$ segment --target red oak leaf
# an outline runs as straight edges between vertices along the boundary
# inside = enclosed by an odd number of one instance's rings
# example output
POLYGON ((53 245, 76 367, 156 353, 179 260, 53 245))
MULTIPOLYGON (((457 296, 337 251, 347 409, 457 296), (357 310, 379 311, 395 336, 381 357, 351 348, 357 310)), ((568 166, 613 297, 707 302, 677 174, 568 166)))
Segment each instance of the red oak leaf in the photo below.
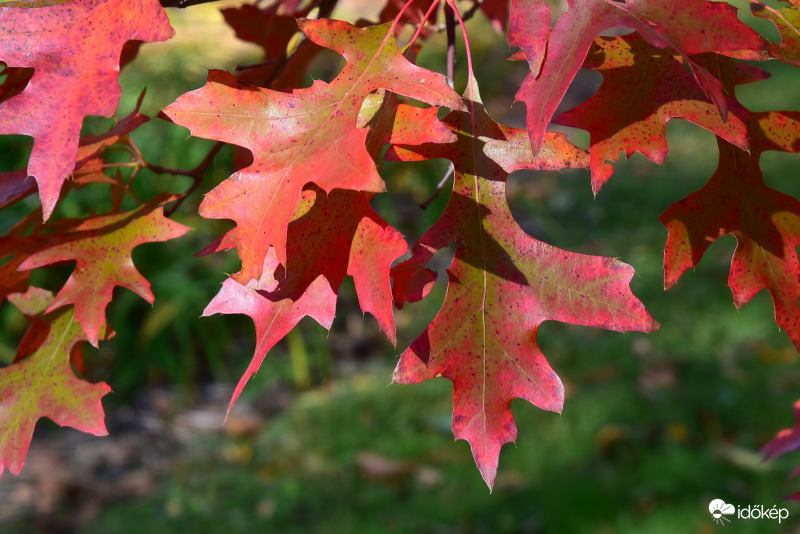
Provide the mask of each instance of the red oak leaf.
MULTIPOLYGON (((723 122, 727 117, 727 104, 721 83, 705 69, 693 61, 690 56, 710 52, 734 53, 743 59, 763 59, 766 45, 759 35, 738 20, 735 7, 724 3, 705 0, 688 0, 681 2, 665 2, 661 0, 630 0, 625 4, 604 0, 568 0, 569 9, 559 19, 549 36, 546 46, 542 46, 539 38, 532 38, 532 44, 510 38, 510 44, 522 47, 532 70, 523 82, 515 98, 525 103, 527 110, 527 124, 534 154, 540 149, 545 130, 568 87, 584 60, 595 37, 609 28, 623 26, 635 29, 653 45, 664 48, 671 47, 684 57, 701 88, 718 109, 723 122)), ((512 4, 511 21, 514 28, 515 19, 528 20, 532 18, 528 10, 536 10, 537 22, 531 31, 540 32, 550 14, 544 0, 518 0, 512 4)), ((524 28, 519 28, 510 37, 524 35, 524 28)))
POLYGON ((246 5, 221 10, 225 20, 235 31, 239 39, 257 44, 264 49, 264 63, 244 70, 238 74, 237 78, 244 82, 275 89, 288 90, 302 85, 308 68, 312 60, 322 48, 308 39, 302 41, 291 51, 289 46, 292 39, 299 31, 295 19, 307 16, 313 4, 298 12, 292 11, 286 14, 285 4, 276 3, 265 7, 246 5))
MULTIPOLYGON (((775 458, 800 449, 800 401, 796 401, 793 408, 797 422, 794 427, 784 429, 778 432, 775 437, 763 446, 760 451, 765 460, 770 460, 775 458)), ((786 499, 800 501, 800 491, 791 495, 785 497, 786 499)), ((788 480, 800 474, 800 465, 790 473, 788 480)))
MULTIPOLYGON (((435 251, 455 240, 456 253, 448 272, 449 285, 443 306, 426 331, 402 354, 392 378, 395 383, 418 383, 441 375, 453 381, 453 430, 456 438, 469 441, 476 464, 490 489, 494 483, 501 446, 516 439, 516 426, 509 405, 514 398, 523 398, 543 409, 561 412, 564 398, 564 387, 535 342, 540 323, 549 320, 627 331, 631 330, 652 331, 658 326, 627 287, 634 269, 614 259, 570 253, 540 242, 524 232, 513 219, 505 198, 505 181, 509 172, 520 168, 553 169, 586 166, 586 153, 569 144, 563 135, 548 132, 543 149, 534 159, 525 132, 496 124, 483 109, 477 97, 477 87, 472 84, 472 113, 452 112, 442 120, 459 138, 454 144, 396 148, 390 153, 401 159, 449 158, 455 166, 454 191, 443 214, 412 248, 413 257, 391 271, 397 285, 400 277, 422 270, 435 251)), ((402 300, 414 300, 403 294, 402 300)))
MULTIPOLYGON (((32 436, 35 423, 40 417, 47 417, 59 424, 97 435, 106 435, 101 398, 111 390, 106 383, 91 384, 77 378, 70 367, 70 351, 86 338, 80 325, 76 320, 72 309, 61 309, 42 318, 50 323, 48 334, 35 352, 26 358, 0 370, 0 458, 0 474, 7 465, 12 473, 19 474, 25 460, 32 436)), ((32 287, 26 295, 16 294, 10 298, 28 315, 38 308, 39 314, 52 298, 51 294, 32 287)))
POLYGON ((275 254, 271 248, 265 258, 260 281, 251 280, 246 286, 229 277, 223 284, 222 288, 205 309, 202 316, 209 316, 217 313, 228 314, 245 314, 252 318, 256 328, 256 346, 253 358, 236 387, 228 408, 229 413, 248 380, 258 369, 269 350, 293 328, 304 316, 310 316, 327 329, 331 327, 335 313, 336 296, 324 276, 318 276, 297 300, 287 298, 276 301, 266 297, 261 292, 272 291, 276 288, 278 283, 272 273, 280 265, 275 254))
POLYGON ((481 9, 489 20, 492 26, 498 33, 503 34, 508 24, 509 14, 509 6, 508 0, 483 0, 480 4, 481 9))
MULTIPOLYGON (((128 116, 118 121, 109 131, 102 134, 81 136, 73 169, 73 176, 77 186, 93 181, 101 181, 117 184, 115 180, 103 174, 105 162, 102 157, 102 153, 105 148, 119 142, 121 138, 134 130, 150 118, 138 112, 145 94, 143 90, 134 109, 128 116)), ((24 170, 17 170, 0 173, 0 209, 14 203, 36 191, 35 183, 24 170)))
POLYGON ((105 322, 105 310, 112 297, 113 289, 118 286, 127 287, 150 303, 154 301, 149 282, 142 276, 133 264, 131 253, 136 246, 146 243, 164 241, 182 236, 189 228, 164 217, 161 205, 168 200, 161 198, 136 210, 91 218, 84 221, 69 233, 61 234, 22 262, 19 269, 27 270, 63 261, 77 261, 75 270, 56 296, 54 303, 48 308, 48 312, 69 304, 75 304, 75 318, 83 326, 87 339, 97 347, 100 331, 105 322))
POLYGON ((5 80, 0 85, 0 102, 4 101, 22 92, 29 82, 34 70, 29 68, 8 68, 4 63, 0 63, 0 75, 4 76, 5 80))
POLYGON ((791 5, 775 9, 756 0, 751 0, 750 7, 751 11, 755 16, 767 19, 774 23, 781 35, 781 44, 769 43, 769 49, 770 55, 785 62, 800 67, 800 0, 787 0, 791 5))
POLYGON ((456 140, 455 135, 443 124, 437 118, 438 109, 434 107, 422 108, 400 103, 396 95, 378 92, 370 95, 370 99, 366 100, 359 117, 359 125, 369 125, 370 129, 366 142, 367 151, 376 159, 385 144, 408 144, 415 145, 425 143, 449 143, 456 140))
POLYGON ((511 7, 512 14, 509 25, 508 41, 510 45, 520 47, 529 64, 531 74, 537 78, 546 54, 546 49, 549 37, 551 24, 549 6, 545 0, 534 1, 528 0, 512 0, 511 7))
POLYGON ((269 248, 274 247, 279 262, 285 265, 287 226, 304 186, 311 182, 328 192, 338 188, 377 192, 386 188, 364 143, 369 130, 357 127, 359 112, 366 96, 380 88, 406 95, 431 104, 458 108, 462 103, 441 75, 413 65, 400 54, 389 24, 361 29, 344 22, 324 19, 300 21, 300 27, 311 40, 342 53, 347 61, 343 71, 329 84, 317 81, 309 88, 286 93, 244 85, 225 72, 211 71, 206 87, 184 95, 163 111, 173 120, 189 128, 194 135, 232 143, 248 148, 254 155, 254 164, 238 172, 206 195, 200 207, 200 214, 207 218, 233 219, 237 224, 237 251, 242 262, 242 270, 234 276, 238 281, 260 280, 263 262, 269 248))
POLYGON ((160 41, 168 39, 173 33, 163 9, 157 0, 74 0, 67 2, 47 2, 35 1, 3 5, 0 9, 0 60, 12 67, 28 67, 34 69, 33 77, 22 92, 0 104, 0 133, 29 135, 35 139, 27 171, 38 183, 45 221, 49 218, 59 197, 62 185, 74 167, 83 118, 88 114, 110 116, 116 109, 121 91, 117 80, 122 49, 127 40, 160 41))
MULTIPOLYGON (((667 155, 666 125, 671 118, 683 118, 711 131, 744 150, 748 149, 747 130, 741 118, 749 113, 731 99, 727 106, 734 111, 725 123, 685 67, 681 56, 668 49, 661 50, 654 47, 637 34, 631 34, 626 36, 596 39, 582 67, 603 73, 603 82, 598 91, 588 100, 579 106, 559 115, 553 123, 585 129, 591 134, 590 151, 591 155, 592 187, 595 195, 613 173, 612 162, 619 160, 621 150, 629 157, 637 151, 659 164, 663 163, 667 155)), ((709 66, 719 72, 718 77, 733 95, 734 85, 762 80, 769 75, 763 71, 718 55, 707 55, 694 57, 698 64, 709 66)))
MULTIPOLYGON (((268 252, 262 271, 262 278, 244 286, 230 278, 204 311, 203 316, 219 313, 249 315, 256 325, 257 344, 253 359, 236 387, 230 406, 234 404, 247 381, 257 370, 269 350, 281 339, 307 314, 329 329, 335 314, 336 295, 346 274, 353 276, 360 305, 363 311, 372 314, 394 344, 396 336, 392 310, 389 265, 408 250, 401 234, 382 220, 370 206, 368 193, 346 190, 334 190, 329 195, 317 188, 304 191, 288 229, 287 263, 285 269, 278 261, 273 249, 268 252)), ((216 250, 230 247, 230 239, 226 237, 219 241, 216 250)))
MULTIPOLYGON (((0 303, 10 294, 24 292, 28 286, 29 272, 17 270, 21 263, 27 259, 30 255, 48 242, 49 237, 42 233, 41 214, 34 210, 15 225, 4 236, 0 236, 0 260, 5 261, 0 267, 0 303)), ((59 220, 57 226, 56 231, 67 231, 78 223, 74 221, 59 220)))
POLYGON ((23 170, 16 170, 0 173, 0 209, 4 208, 32 194, 36 191, 35 182, 28 179, 27 173, 23 170))
POLYGON ((760 453, 764 456, 765 460, 770 460, 796 450, 800 449, 800 401, 796 401, 793 408, 797 422, 794 427, 784 429, 778 432, 772 440, 767 443, 761 448, 760 453))
POLYGON ((736 307, 741 307, 763 289, 767 289, 774 300, 776 323, 785 330, 796 347, 800 350, 800 267, 796 249, 800 242, 800 201, 771 188, 764 183, 758 158, 766 150, 793 152, 800 150, 800 112, 762 112, 753 114, 747 122, 751 143, 750 155, 719 139, 720 162, 716 172, 704 187, 666 210, 660 219, 669 231, 664 256, 665 288, 671 288, 687 269, 696 265, 712 242, 723 235, 733 234, 738 243, 732 260, 729 281, 736 307))

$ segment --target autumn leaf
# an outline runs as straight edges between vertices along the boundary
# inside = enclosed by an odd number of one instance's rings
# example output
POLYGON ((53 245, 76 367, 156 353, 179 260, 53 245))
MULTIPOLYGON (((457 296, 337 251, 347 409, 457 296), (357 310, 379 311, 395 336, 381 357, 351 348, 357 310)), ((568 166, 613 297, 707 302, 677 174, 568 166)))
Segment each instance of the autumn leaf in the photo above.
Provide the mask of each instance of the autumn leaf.
POLYGON ((480 4, 480 8, 488 19, 495 30, 499 34, 503 34, 508 25, 509 11, 509 4, 508 0, 483 0, 480 4))
POLYGON ((511 0, 511 17, 509 25, 508 41, 510 45, 521 48, 525 58, 528 62, 531 74, 534 78, 538 76, 546 54, 546 49, 550 33, 551 22, 549 4, 544 0, 533 1, 529 0, 511 0))
POLYGON ((696 265, 710 245, 721 236, 731 233, 738 240, 731 264, 729 282, 736 307, 742 307, 764 288, 772 294, 777 324, 786 331, 796 348, 800 349, 800 267, 796 249, 800 242, 800 201, 765 185, 759 165, 760 155, 768 149, 796 153, 800 147, 800 114, 796 112, 758 112, 747 121, 751 142, 750 154, 719 139, 719 166, 709 182, 701 189, 669 207, 659 218, 669 231, 664 256, 665 288, 671 288, 686 270, 696 265))
MULTIPOLYGON (((584 103, 559 115, 553 122, 557 124, 585 129, 590 133, 592 187, 595 195, 613 173, 612 163, 618 160, 622 150, 628 158, 635 152, 641 153, 656 163, 663 164, 667 155, 666 125, 671 118, 683 118, 703 127, 744 150, 748 149, 747 131, 743 120, 749 113, 730 98, 727 107, 733 111, 725 123, 686 69, 682 57, 669 49, 657 49, 636 33, 624 36, 596 39, 582 67, 595 70, 603 75, 603 83, 595 94, 584 103)), ((730 80, 727 88, 732 95, 735 85, 766 79, 767 73, 723 56, 708 54, 714 57, 694 56, 697 63, 719 72, 716 77, 724 84, 730 80)))
MULTIPOLYGON (((103 157, 105 149, 121 141, 125 136, 150 119, 139 111, 145 94, 143 90, 134 109, 131 113, 119 121, 105 133, 92 135, 84 135, 80 137, 72 174, 73 178, 72 184, 79 187, 87 183, 100 181, 115 184, 119 184, 116 180, 104 174, 105 164, 103 157)), ((10 205, 36 192, 36 184, 23 169, 0 173, 0 209, 10 205)))
POLYGON ((277 301, 265 297, 262 293, 274 290, 277 284, 272 272, 280 265, 273 249, 269 249, 265 260, 260 281, 252 280, 244 285, 229 277, 223 284, 222 288, 205 309, 202 316, 209 316, 217 313, 228 314, 244 314, 252 318, 256 328, 256 346, 253 358, 236 386, 228 408, 229 413, 250 377, 257 371, 270 349, 292 329, 304 316, 310 316, 327 329, 330 329, 335 313, 336 296, 327 280, 322 276, 317 277, 296 300, 287 298, 277 301))
MULTIPOLYGON (((780 431, 767 443, 763 446, 759 452, 764 456, 764 460, 770 460, 800 449, 800 401, 796 401, 793 408, 797 422, 793 427, 784 429, 780 431)), ((786 497, 786 499, 800 501, 800 491, 786 497)), ((790 479, 800 474, 800 465, 787 477, 790 479)))
POLYGON ((122 49, 128 40, 161 41, 170 38, 173 32, 163 9, 157 0, 72 0, 67 2, 31 0, 0 5, 0 59, 10 67, 34 68, 34 73, 26 88, 19 94, 0 103, 0 134, 27 134, 35 139, 26 173, 33 176, 38 184, 45 221, 50 217, 59 198, 62 186, 74 167, 83 117, 90 115, 110 116, 116 111, 121 91, 117 80, 122 49))
POLYGON ((791 4, 777 10, 756 0, 751 0, 750 5, 751 12, 756 16, 770 20, 776 25, 781 37, 780 44, 769 43, 769 51, 770 55, 787 63, 796 66, 800 66, 800 0, 786 0, 791 4))
POLYGON ((8 171, 0 173, 0 209, 7 207, 32 194, 36 191, 35 181, 29 179, 25 170, 16 170, 14 171, 8 171))
POLYGON ((358 122, 359 126, 370 126, 366 141, 367 150, 373 158, 378 159, 380 150, 387 144, 403 145, 407 144, 412 145, 427 143, 449 143, 456 140, 456 136, 443 124, 437 119, 438 107, 420 108, 402 103, 395 94, 380 91, 370 95, 362 107, 358 122))
POLYGON ((20 93, 27 85, 33 73, 33 69, 27 68, 19 68, 7 67, 4 63, 0 63, 0 74, 5 78, 0 85, 0 102, 4 101, 20 93))
POLYGON ((658 0, 630 0, 624 4, 602 0, 568 0, 568 10, 561 16, 550 34, 545 47, 540 44, 544 18, 549 18, 549 11, 544 0, 518 0, 512 3, 512 28, 519 25, 509 39, 510 45, 522 47, 532 69, 517 92, 516 99, 526 104, 526 121, 534 154, 540 149, 545 130, 562 98, 584 60, 596 36, 608 29, 621 26, 635 29, 653 46, 675 49, 687 63, 698 85, 718 109, 723 123, 727 118, 728 108, 721 83, 704 68, 693 60, 691 56, 708 52, 733 53, 743 59, 764 59, 765 43, 759 35, 739 21, 734 7, 726 3, 703 0, 689 0, 678 3, 658 0), (532 43, 520 39, 519 35, 525 35, 524 27, 514 22, 517 18, 529 23, 534 36, 529 39, 532 43), (529 10, 535 10, 537 19, 531 17, 529 10))
MULTIPOLYGON (((19 266, 33 253, 49 241, 49 237, 42 232, 41 214, 34 210, 11 228, 6 235, 0 236, 0 260, 4 261, 0 267, 0 303, 10 294, 24 292, 28 286, 29 272, 18 270, 19 266)), ((80 223, 72 221, 59 221, 57 231, 66 231, 80 223)))
MULTIPOLYGON (((6 466, 13 473, 18 475, 24 463, 31 440, 35 423, 40 417, 48 417, 61 426, 68 426, 96 435, 106 435, 101 398, 111 390, 106 383, 91 384, 77 378, 70 367, 70 351, 78 344, 86 339, 81 326, 76 320, 72 308, 62 308, 42 318, 50 323, 49 332, 37 350, 26 358, 0 370, 0 474, 6 466)), ((53 298, 51 294, 33 286, 24 294, 16 294, 9 298, 27 315, 40 314, 53 298)))
POLYGON ((324 20, 300 20, 300 27, 312 41, 342 53, 347 61, 343 71, 329 84, 317 80, 311 87, 286 93, 244 85, 227 73, 211 70, 206 87, 184 95, 163 111, 174 121, 189 128, 193 135, 229 142, 248 148, 254 155, 254 164, 236 173, 205 196, 199 212, 205 218, 231 219, 237 223, 237 251, 242 262, 242 270, 234 277, 242 283, 261 279, 262 266, 269 248, 274 247, 279 263, 286 264, 286 228, 304 186, 310 181, 328 193, 337 188, 374 192, 384 191, 385 186, 365 145, 368 129, 356 127, 363 100, 372 92, 382 88, 432 104, 458 108, 462 103, 441 75, 415 66, 401 55, 388 24, 360 29, 343 21, 324 20))
MULTIPOLYGON (((204 316, 220 313, 249 315, 255 323, 257 343, 253 359, 236 387, 229 408, 234 404, 250 377, 257 371, 268 351, 304 317, 309 315, 328 330, 334 320, 337 293, 346 273, 353 277, 361 309, 375 317, 389 339, 394 343, 396 338, 392 308, 389 269, 391 263, 407 251, 407 246, 401 234, 382 220, 370 206, 368 193, 336 189, 328 195, 317 187, 303 192, 288 229, 287 262, 285 267, 278 262, 274 249, 270 249, 264 263, 260 280, 243 285, 231 278, 225 281, 221 290, 203 312, 204 316)), ((231 239, 221 239, 216 248, 222 250, 231 246, 231 239)))
POLYGON ((89 218, 69 232, 57 236, 22 262, 18 269, 27 270, 64 261, 76 261, 76 269, 58 293, 47 311, 71 304, 75 304, 75 318, 83 327, 86 336, 92 345, 97 346, 101 329, 105 322, 105 310, 112 297, 113 289, 118 286, 129 288, 150 303, 154 301, 149 282, 142 276, 133 264, 131 253, 134 248, 144 243, 164 241, 182 236, 189 228, 164 217, 161 205, 168 200, 162 198, 141 207, 136 210, 89 218))
MULTIPOLYGON (((410 160, 446 157, 455 165, 454 189, 444 213, 412 248, 413 257, 392 270, 397 285, 401 277, 419 274, 435 252, 455 240, 456 253, 448 272, 448 288, 442 308, 424 333, 402 354, 393 376, 394 383, 418 383, 441 375, 453 381, 453 430, 456 438, 469 441, 476 464, 490 489, 494 483, 501 446, 516 439, 517 430, 509 405, 514 398, 523 398, 543 409, 561 412, 565 389, 536 343, 538 328, 546 319, 624 331, 653 331, 658 326, 627 287, 634 269, 614 259, 576 254, 547 245, 526 234, 515 222, 506 202, 505 183, 508 173, 521 168, 556 169, 586 166, 585 153, 569 144, 563 135, 548 132, 541 152, 534 158, 525 132, 496 124, 484 111, 477 94, 477 87, 472 85, 472 113, 452 112, 441 121, 459 136, 452 144, 395 147, 390 153, 399 159, 410 160)), ((400 300, 411 301, 417 296, 399 295, 400 300)))
POLYGON ((289 90, 302 85, 311 62, 322 48, 308 39, 291 40, 300 32, 295 19, 306 17, 312 7, 312 3, 300 11, 285 9, 293 6, 279 3, 274 3, 264 7, 248 4, 237 7, 222 9, 221 12, 227 24, 232 27, 239 39, 259 45, 264 49, 264 60, 263 64, 248 67, 237 74, 237 78, 243 82, 281 90, 289 90))

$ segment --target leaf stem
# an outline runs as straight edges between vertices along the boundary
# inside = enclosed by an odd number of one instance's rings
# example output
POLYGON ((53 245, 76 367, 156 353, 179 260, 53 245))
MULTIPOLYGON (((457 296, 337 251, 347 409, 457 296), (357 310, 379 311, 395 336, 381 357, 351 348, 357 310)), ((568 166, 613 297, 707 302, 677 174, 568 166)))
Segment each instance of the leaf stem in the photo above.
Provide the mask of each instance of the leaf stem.
POLYGON ((425 211, 429 205, 435 200, 443 189, 449 179, 454 173, 454 166, 452 162, 451 162, 447 172, 437 185, 435 191, 429 196, 430 197, 418 206, 425 211))

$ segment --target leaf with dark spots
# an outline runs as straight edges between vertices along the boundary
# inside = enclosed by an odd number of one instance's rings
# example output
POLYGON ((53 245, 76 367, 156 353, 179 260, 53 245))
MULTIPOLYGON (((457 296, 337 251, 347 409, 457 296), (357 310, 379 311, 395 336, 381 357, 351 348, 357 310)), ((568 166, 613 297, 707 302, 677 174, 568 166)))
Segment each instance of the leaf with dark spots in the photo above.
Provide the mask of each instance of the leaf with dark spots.
POLYGON ((74 168, 83 118, 87 115, 111 116, 116 110, 121 91, 118 82, 120 56, 124 45, 128 40, 161 41, 170 38, 173 32, 163 9, 157 0, 74 0, 63 3, 4 4, 0 6, 0 59, 10 67, 34 68, 34 74, 23 91, 0 104, 0 133, 29 135, 35 138, 27 172, 38 184, 45 221, 50 217, 60 196, 62 185, 74 168))
POLYGON ((715 174, 703 188, 670 207, 660 218, 669 231, 664 256, 665 288, 671 288, 686 270, 696 265, 712 242, 723 235, 732 234, 738 242, 731 264, 729 282, 736 306, 740 308, 764 288, 772 294, 777 325, 784 329, 796 347, 800 350, 800 267, 796 250, 800 242, 800 201, 765 185, 759 165, 760 155, 768 149, 794 153, 800 151, 800 112, 762 112, 753 114, 747 122, 750 138, 751 154, 747 153, 720 139, 720 162, 715 174))
POLYGON ((189 128, 194 135, 232 143, 249 148, 256 162, 231 177, 205 196, 200 208, 201 215, 207 218, 231 219, 237 223, 237 251, 242 262, 242 270, 234 276, 241 282, 260 279, 263 261, 270 247, 274 247, 279 263, 286 264, 287 226, 304 186, 310 182, 329 193, 335 188, 374 192, 384 191, 385 186, 365 145, 368 130, 356 126, 363 101, 373 90, 382 89, 406 95, 430 104, 458 108, 462 103, 440 74, 417 67, 402 56, 388 24, 360 29, 343 21, 324 20, 300 20, 300 27, 312 41, 341 53, 347 61, 343 71, 329 84, 316 80, 312 87, 287 93, 243 85, 225 72, 211 70, 206 87, 184 95, 163 111, 174 121, 189 128))
POLYGON ((568 0, 568 9, 559 19, 549 36, 546 45, 542 45, 541 38, 544 26, 543 15, 533 18, 528 10, 544 11, 541 0, 518 0, 512 3, 511 18, 515 36, 525 35, 525 27, 530 26, 534 35, 510 43, 522 47, 531 70, 517 93, 516 100, 526 103, 526 121, 534 154, 541 148, 545 130, 562 98, 584 60, 596 36, 608 29, 621 26, 633 28, 654 46, 675 49, 687 63, 697 83, 709 101, 717 107, 722 121, 727 121, 728 105, 721 82, 691 58, 695 55, 710 52, 733 54, 744 59, 763 59, 766 43, 759 35, 739 21, 734 7, 724 3, 705 0, 689 0, 681 2, 665 2, 661 0, 631 0, 624 4, 605 0, 568 0))
POLYGON ((50 240, 20 264, 19 269, 27 270, 65 261, 76 261, 75 270, 56 296, 54 303, 48 308, 48 312, 70 304, 75 304, 75 318, 83 327, 87 338, 93 345, 97 346, 101 329, 105 323, 105 310, 112 298, 113 289, 118 286, 129 288, 150 303, 154 301, 149 282, 142 276, 133 264, 131 253, 134 248, 144 243, 164 241, 183 236, 189 228, 164 217, 162 204, 170 199, 158 199, 133 211, 95 217, 83 221, 71 231, 60 235, 50 240))
POLYGON ((588 165, 585 152, 569 144, 562 134, 547 132, 544 149, 534 158, 524 132, 496 124, 483 110, 473 81, 470 88, 472 113, 453 112, 441 120, 459 137, 454 143, 395 147, 389 152, 399 159, 449 158, 455 166, 454 189, 444 213, 412 248, 412 257, 391 270, 396 286, 413 289, 412 294, 394 294, 400 303, 418 298, 427 263, 434 253, 454 240, 458 246, 448 273, 449 284, 442 308, 424 333, 403 353, 392 377, 395 383, 418 383, 441 375, 453 381, 453 430, 456 438, 469 441, 478 469, 491 489, 494 482, 501 446, 516 439, 517 431, 509 405, 514 398, 523 398, 543 409, 560 412, 564 401, 564 387, 535 341, 540 324, 547 320, 602 327, 620 331, 653 331, 657 325, 628 287, 634 269, 614 259, 576 254, 547 245, 526 234, 514 221, 505 198, 505 181, 509 172, 520 168, 551 169, 588 165))
MULTIPOLYGON (((621 150, 628 157, 638 151, 659 165, 665 161, 667 154, 666 125, 671 118, 683 118, 711 131, 744 150, 748 149, 747 131, 743 120, 750 113, 730 98, 727 107, 732 111, 725 123, 684 65, 683 57, 673 51, 654 47, 636 33, 618 37, 601 37, 596 39, 582 67, 595 70, 603 75, 603 82, 598 91, 583 104, 556 117, 553 123, 580 128, 589 131, 593 190, 596 195, 613 173, 612 163, 619 159, 621 150)), ((717 77, 732 95, 735 85, 763 80, 768 73, 722 56, 708 54, 694 58, 698 64, 716 69, 717 77)))
MULTIPOLYGON (((0 474, 7 466, 12 473, 19 474, 26 457, 36 421, 42 417, 48 417, 61 426, 68 426, 96 435, 106 435, 101 398, 111 390, 106 383, 91 384, 77 378, 70 367, 70 352, 86 339, 82 328, 76 320, 72 309, 60 309, 42 317, 41 321, 49 323, 49 329, 34 352, 29 356, 0 370, 0 474)), ((9 298, 27 314, 41 313, 44 306, 52 299, 52 295, 37 288, 31 288, 25 295, 16 294, 9 298)))
POLYGON ((755 16, 767 19, 774 23, 780 33, 781 39, 780 44, 769 43, 769 52, 771 56, 794 66, 800 66, 800 0, 787 0, 790 5, 775 9, 756 0, 751 0, 750 7, 752 12, 755 16))

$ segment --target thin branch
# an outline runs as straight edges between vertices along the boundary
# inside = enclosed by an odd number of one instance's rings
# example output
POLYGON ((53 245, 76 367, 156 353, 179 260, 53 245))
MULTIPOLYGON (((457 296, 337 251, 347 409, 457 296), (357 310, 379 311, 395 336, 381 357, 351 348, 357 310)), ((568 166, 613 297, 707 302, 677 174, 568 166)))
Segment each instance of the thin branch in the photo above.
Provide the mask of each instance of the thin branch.
POLYGON ((218 1, 219 0, 160 0, 161 5, 166 8, 169 7, 184 8, 196 5, 218 1))
POLYGON ((421 209, 426 210, 429 205, 436 199, 442 190, 449 179, 454 173, 454 165, 451 163, 447 172, 440 182, 437 185, 435 190, 428 199, 419 205, 421 209))
POLYGON ((445 4, 445 13, 447 37, 447 70, 446 79, 451 88, 455 88, 454 78, 456 57, 455 36, 455 19, 454 10, 447 4, 445 4))
POLYGON ((475 0, 472 7, 468 10, 462 14, 462 21, 466 22, 467 20, 471 19, 483 4, 484 0, 475 0))
POLYGON ((275 63, 279 59, 274 58, 250 64, 242 65, 238 65, 233 69, 240 72, 246 70, 257 68, 275 63))
MULTIPOLYGON (((215 144, 203 160, 198 166, 191 170, 191 173, 178 173, 193 177, 193 184, 177 199, 169 207, 164 210, 164 215, 169 217, 175 212, 185 199, 189 197, 199 186, 202 181, 205 172, 225 143, 218 141, 215 144)), ((173 174, 177 174, 171 170, 161 171, 156 171, 153 167, 161 167, 157 166, 150 166, 149 169, 157 172, 167 172, 173 174)))

